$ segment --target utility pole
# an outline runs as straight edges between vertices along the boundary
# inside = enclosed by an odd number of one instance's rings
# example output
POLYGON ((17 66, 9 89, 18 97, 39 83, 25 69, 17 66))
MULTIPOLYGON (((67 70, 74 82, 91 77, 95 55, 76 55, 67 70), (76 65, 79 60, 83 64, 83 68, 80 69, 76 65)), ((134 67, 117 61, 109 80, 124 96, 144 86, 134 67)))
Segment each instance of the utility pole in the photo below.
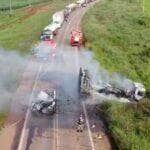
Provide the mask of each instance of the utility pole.
POLYGON ((11 17, 12 13, 12 0, 9 0, 9 9, 10 13, 9 11, 11 17))
POLYGON ((145 13, 145 1, 143 0, 143 13, 145 13))

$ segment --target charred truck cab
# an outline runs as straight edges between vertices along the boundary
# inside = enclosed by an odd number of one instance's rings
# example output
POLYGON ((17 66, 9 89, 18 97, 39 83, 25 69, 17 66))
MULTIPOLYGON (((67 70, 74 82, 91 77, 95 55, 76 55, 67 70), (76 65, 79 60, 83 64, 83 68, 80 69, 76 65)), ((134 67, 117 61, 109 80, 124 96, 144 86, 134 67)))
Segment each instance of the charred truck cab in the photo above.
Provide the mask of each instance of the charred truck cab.
POLYGON ((79 92, 80 96, 89 96, 91 93, 91 80, 89 72, 87 69, 84 69, 80 68, 79 73, 79 92))
POLYGON ((128 99, 132 101, 139 101, 143 99, 145 95, 146 90, 145 90, 144 86, 140 83, 133 82, 132 88, 129 89, 119 88, 115 86, 108 84, 103 88, 100 88, 96 90, 100 93, 103 93, 107 95, 110 94, 115 95, 115 96, 120 98, 123 97, 128 99))

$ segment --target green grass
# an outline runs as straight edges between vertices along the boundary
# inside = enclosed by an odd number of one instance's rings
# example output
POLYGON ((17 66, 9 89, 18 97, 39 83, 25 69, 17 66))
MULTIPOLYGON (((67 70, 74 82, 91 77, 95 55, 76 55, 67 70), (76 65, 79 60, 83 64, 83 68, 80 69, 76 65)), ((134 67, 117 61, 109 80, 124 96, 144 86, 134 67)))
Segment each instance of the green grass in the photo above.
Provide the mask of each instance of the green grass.
POLYGON ((144 10, 145 14, 146 14, 150 15, 150 0, 143 0, 144 8, 144 10))
POLYGON ((63 9, 66 4, 70 2, 70 0, 57 0, 53 1, 51 0, 51 2, 42 4, 36 6, 32 6, 31 9, 31 11, 26 11, 30 8, 24 8, 13 11, 13 15, 11 17, 8 15, 4 13, 0 14, 0 21, 1 19, 0 26, 0 46, 6 48, 4 49, 13 50, 17 50, 23 53, 27 53, 31 50, 30 49, 39 39, 41 32, 45 26, 49 24, 50 22, 51 17, 54 12, 63 9), (45 5, 49 5, 50 6, 48 10, 46 11, 40 11, 41 7, 45 5), (36 10, 36 13, 34 13, 34 10, 36 10))
POLYGON ((150 102, 148 99, 137 104, 122 104, 114 102, 110 103, 103 103, 101 106, 97 107, 97 109, 102 117, 104 117, 108 125, 108 127, 119 150, 148 150, 150 146, 150 102))
POLYGON ((148 15, 144 15, 141 3, 138 3, 138 0, 103 0, 88 12, 85 16, 83 22, 83 30, 86 41, 86 45, 89 49, 93 50, 96 55, 96 57, 100 64, 111 72, 116 72, 120 73, 133 80, 139 82, 141 82, 147 87, 145 88, 150 89, 150 18, 148 15))
MULTIPOLYGON (((144 13, 141 1, 137 0, 103 0, 86 13, 82 23, 83 30, 85 38, 85 46, 92 50, 95 54, 97 60, 99 61, 100 65, 107 69, 110 73, 117 72, 135 81, 142 82, 145 86, 148 94, 150 90, 150 17, 148 13, 144 13)), ((103 103, 98 109, 102 118, 103 116, 108 125, 108 128, 119 150, 148 150, 150 146, 150 97, 147 93, 147 100, 142 101, 137 104, 123 104, 114 102, 110 103, 103 103)), ((150 0, 145 0, 145 10, 150 11, 149 6, 150 0)))
MULTIPOLYGON (((13 0, 11 1, 12 3, 11 4, 13 9, 24 7, 30 5, 34 5, 40 3, 47 2, 50 0, 13 0)), ((0 10, 5 10, 9 9, 10 3, 10 0, 0 0, 0 10)))
POLYGON ((6 113, 0 113, 0 130, 1 130, 3 126, 4 128, 4 124, 7 116, 6 113))

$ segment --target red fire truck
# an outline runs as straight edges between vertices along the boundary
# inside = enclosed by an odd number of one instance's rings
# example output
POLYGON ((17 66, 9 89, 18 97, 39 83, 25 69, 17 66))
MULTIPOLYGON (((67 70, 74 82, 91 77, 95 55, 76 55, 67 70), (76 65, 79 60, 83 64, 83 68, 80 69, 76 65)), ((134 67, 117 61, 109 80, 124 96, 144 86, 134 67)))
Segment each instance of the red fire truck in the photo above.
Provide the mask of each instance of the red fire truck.
POLYGON ((72 30, 70 40, 70 44, 73 46, 81 46, 83 42, 83 35, 81 31, 79 30, 74 30, 76 29, 72 30))

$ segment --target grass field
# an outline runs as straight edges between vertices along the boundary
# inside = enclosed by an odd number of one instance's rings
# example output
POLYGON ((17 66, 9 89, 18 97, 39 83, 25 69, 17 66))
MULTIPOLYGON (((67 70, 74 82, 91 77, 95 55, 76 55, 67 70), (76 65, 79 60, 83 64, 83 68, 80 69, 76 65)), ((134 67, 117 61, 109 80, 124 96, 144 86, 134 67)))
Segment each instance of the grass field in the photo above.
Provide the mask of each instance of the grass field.
POLYGON ((56 1, 51 0, 49 3, 45 3, 30 7, 26 8, 18 9, 13 11, 13 15, 11 17, 5 13, 1 13, 0 16, 0 46, 6 48, 4 49, 13 50, 17 50, 24 53, 30 52, 30 47, 31 49, 32 45, 36 43, 39 39, 41 32, 45 26, 49 24, 52 14, 57 11, 62 9, 68 3, 72 1, 68 0, 54 0, 56 1))
MULTIPOLYGON (((50 0, 11 0, 12 9, 13 7, 14 9, 17 8, 26 7, 24 6, 32 5, 45 2, 48 2, 50 0)), ((10 4, 10 0, 0 0, 0 10, 4 10, 9 9, 10 4)))
POLYGON ((99 113, 100 113, 101 117, 105 118, 106 123, 107 121, 108 127, 109 129, 119 150, 148 150, 150 146, 150 116, 150 101, 148 100, 149 101, 144 101, 137 104, 131 105, 123 105, 119 103, 111 102, 113 103, 104 103, 100 106, 97 108, 99 113))
MULTIPOLYGON (((109 71, 110 73, 117 72, 135 81, 143 83, 145 86, 147 91, 150 92, 150 17, 147 13, 143 13, 143 8, 140 1, 136 0, 103 0, 91 9, 85 16, 82 23, 83 30, 85 38, 85 46, 92 50, 95 54, 97 59, 103 67, 109 71)), ((141 103, 135 104, 109 103, 105 103, 99 106, 99 111, 101 116, 104 117, 108 125, 111 134, 119 150, 148 150, 150 146, 150 98, 147 94, 147 99, 140 102, 141 103)), ((150 2, 149 0, 145 0, 145 11, 150 11, 148 3, 150 2)))
POLYGON ((94 51, 98 60, 101 64, 101 65, 107 69, 111 72, 118 72, 135 81, 144 83, 147 89, 150 89, 150 48, 150 19, 148 16, 144 16, 142 9, 141 3, 131 2, 127 0, 115 0, 111 1, 109 0, 105 0, 98 4, 85 15, 83 22, 83 29, 86 41, 86 46, 94 51))
POLYGON ((6 117, 7 117, 6 113, 1 113, 0 111, 0 131, 4 125, 6 117))
POLYGON ((145 14, 150 15, 150 0, 143 0, 144 8, 144 10, 145 14))

